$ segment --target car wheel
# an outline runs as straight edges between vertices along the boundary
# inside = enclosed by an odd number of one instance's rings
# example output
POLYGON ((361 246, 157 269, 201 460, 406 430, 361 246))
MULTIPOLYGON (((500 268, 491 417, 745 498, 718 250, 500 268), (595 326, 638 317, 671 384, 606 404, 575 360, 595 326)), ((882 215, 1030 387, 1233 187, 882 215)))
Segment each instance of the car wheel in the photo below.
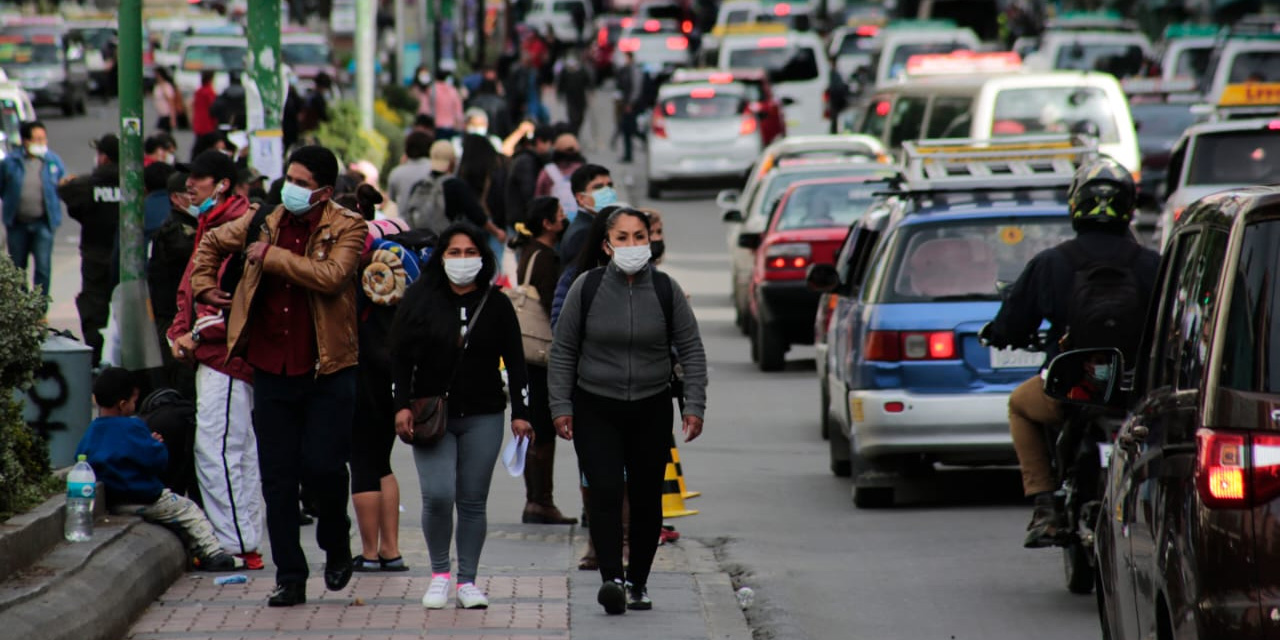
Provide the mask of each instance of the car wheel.
POLYGON ((880 509, 892 507, 895 500, 895 489, 891 487, 853 487, 853 502, 858 509, 880 509))
POLYGON ((758 364, 761 371, 768 372, 781 371, 785 366, 786 345, 775 329, 763 322, 757 322, 755 329, 755 340, 758 345, 756 349, 759 357, 758 364))
POLYGON ((70 101, 66 101, 61 105, 61 109, 63 116, 69 118, 75 115, 75 103, 70 101))
POLYGON ((829 430, 829 466, 832 473, 838 477, 850 477, 852 473, 852 455, 850 449, 850 442, 837 427, 829 430))
POLYGON ((823 439, 829 439, 830 422, 831 423, 829 414, 831 402, 829 394, 826 388, 826 380, 819 381, 821 385, 820 400, 820 434, 823 439))
POLYGON ((1090 557, 1090 550, 1078 541, 1074 541, 1063 548, 1064 571, 1068 590, 1073 594, 1084 595, 1091 593, 1095 583, 1095 570, 1090 557))
POLYGON ((76 112, 81 115, 87 115, 87 96, 82 96, 78 102, 76 106, 76 112))

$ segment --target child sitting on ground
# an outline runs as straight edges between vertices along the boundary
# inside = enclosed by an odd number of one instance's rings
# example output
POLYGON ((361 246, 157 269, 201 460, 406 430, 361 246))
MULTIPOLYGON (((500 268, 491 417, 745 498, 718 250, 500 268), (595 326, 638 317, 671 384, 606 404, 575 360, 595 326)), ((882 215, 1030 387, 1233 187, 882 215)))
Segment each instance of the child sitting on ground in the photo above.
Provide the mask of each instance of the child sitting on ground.
POLYGON ((77 448, 77 455, 85 454, 96 476, 106 487, 107 506, 112 513, 139 516, 147 521, 174 528, 185 541, 199 568, 208 571, 225 571, 243 568, 244 561, 223 551, 204 512, 188 498, 176 495, 164 486, 160 478, 168 463, 168 453, 159 434, 151 432, 144 421, 134 415, 140 391, 131 373, 124 369, 111 367, 100 373, 92 388, 94 399, 99 409, 99 417, 93 420, 77 448))

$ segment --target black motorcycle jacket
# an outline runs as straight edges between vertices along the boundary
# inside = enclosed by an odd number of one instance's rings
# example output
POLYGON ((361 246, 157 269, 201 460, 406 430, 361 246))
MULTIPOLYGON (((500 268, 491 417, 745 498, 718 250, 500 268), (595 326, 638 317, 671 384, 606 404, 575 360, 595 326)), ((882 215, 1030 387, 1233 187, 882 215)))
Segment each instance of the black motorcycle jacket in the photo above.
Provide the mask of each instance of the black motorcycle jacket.
MULTIPOLYGON (((984 337, 991 346, 998 348, 1024 348, 1034 344, 1043 320, 1048 320, 1050 325, 1046 342, 1043 346, 1048 361, 1058 354, 1060 341, 1066 331, 1076 273, 1071 262, 1060 245, 1045 250, 1033 257, 1014 284, 993 322, 984 331, 984 337)), ((1078 234, 1076 241, 1090 258, 1102 262, 1113 256, 1117 262, 1125 259, 1137 241, 1128 231, 1118 234, 1096 231, 1086 231, 1078 234)), ((1142 247, 1131 268, 1148 303, 1155 286, 1160 259, 1158 252, 1142 247)))

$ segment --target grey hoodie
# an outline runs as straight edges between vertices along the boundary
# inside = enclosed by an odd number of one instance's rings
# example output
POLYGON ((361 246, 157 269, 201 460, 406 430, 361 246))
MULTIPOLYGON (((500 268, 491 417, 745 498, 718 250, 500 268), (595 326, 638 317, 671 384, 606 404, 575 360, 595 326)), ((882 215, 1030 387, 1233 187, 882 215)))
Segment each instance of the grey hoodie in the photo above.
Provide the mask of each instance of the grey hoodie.
MULTIPOLYGON (((652 278, 652 267, 644 269, 629 283, 625 274, 611 263, 592 302, 584 329, 581 317, 582 289, 585 278, 579 276, 570 289, 557 325, 550 354, 549 371, 550 406, 553 417, 573 416, 572 392, 578 386, 595 395, 626 401, 645 399, 661 393, 669 386, 670 360, 664 316, 652 278)), ((695 316, 681 288, 673 279, 673 343, 683 371, 686 401, 684 413, 702 418, 705 410, 707 378, 706 359, 695 316)))

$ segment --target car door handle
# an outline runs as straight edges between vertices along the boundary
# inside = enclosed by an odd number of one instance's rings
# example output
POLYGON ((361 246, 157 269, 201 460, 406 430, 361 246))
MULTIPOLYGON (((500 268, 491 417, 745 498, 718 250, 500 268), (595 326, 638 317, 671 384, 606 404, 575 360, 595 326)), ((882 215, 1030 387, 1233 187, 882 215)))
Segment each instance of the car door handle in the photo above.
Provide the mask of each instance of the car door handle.
POLYGON ((1128 451, 1132 452, 1136 451, 1138 444, 1142 443, 1149 435, 1149 428, 1143 425, 1135 425, 1120 434, 1117 439, 1118 443, 1128 451))

